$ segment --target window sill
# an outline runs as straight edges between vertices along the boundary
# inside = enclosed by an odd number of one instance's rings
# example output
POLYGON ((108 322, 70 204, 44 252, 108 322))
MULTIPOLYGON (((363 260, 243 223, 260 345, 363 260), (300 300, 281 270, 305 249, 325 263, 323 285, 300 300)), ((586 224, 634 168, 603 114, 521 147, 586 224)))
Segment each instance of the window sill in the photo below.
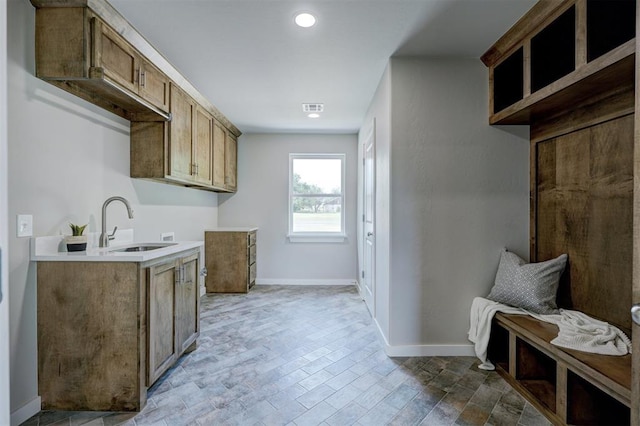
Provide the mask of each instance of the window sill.
POLYGON ((347 239, 347 235, 342 233, 330 234, 298 233, 300 234, 288 234, 287 237, 290 243, 344 243, 347 239))

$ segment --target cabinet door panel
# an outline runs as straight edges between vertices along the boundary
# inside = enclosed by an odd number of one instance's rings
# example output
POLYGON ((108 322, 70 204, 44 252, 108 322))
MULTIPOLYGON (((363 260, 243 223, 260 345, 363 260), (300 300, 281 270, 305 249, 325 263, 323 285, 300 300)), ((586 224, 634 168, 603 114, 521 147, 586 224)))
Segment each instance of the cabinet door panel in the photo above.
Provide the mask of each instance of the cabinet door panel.
POLYGON ((146 100, 164 111, 169 111, 169 81, 168 77, 152 65, 144 61, 141 71, 139 87, 139 94, 146 100))
POLYGON ((231 134, 227 134, 225 141, 225 188, 231 191, 235 191, 237 186, 237 142, 235 137, 231 134))
POLYGON ((101 21, 93 17, 92 21, 93 27, 92 41, 93 67, 102 68, 105 75, 121 85, 135 93, 138 93, 138 78, 140 57, 131 46, 127 43, 113 30, 101 21))
POLYGON ((174 320, 175 310, 176 266, 174 261, 149 268, 148 283, 149 287, 148 292, 149 301, 148 306, 148 334, 149 338, 147 385, 151 385, 174 363, 177 357, 175 340, 174 320))
POLYGON ((195 178, 198 182, 212 185, 212 146, 213 142, 212 137, 212 117, 200 107, 196 107, 195 118, 195 123, 194 162, 196 166, 195 173, 195 178))
POLYGON ((213 125, 213 185, 222 189, 225 185, 225 139, 226 133, 223 127, 218 122, 214 120, 213 125))
POLYGON ((199 297, 198 274, 198 255, 192 255, 182 260, 182 279, 177 286, 176 315, 176 320, 177 348, 178 354, 184 353, 199 335, 199 318, 198 311, 199 297))
POLYGON ((183 179, 192 179, 191 171, 192 149, 192 135, 193 115, 194 105, 190 97, 175 86, 171 85, 171 93, 170 106, 172 117, 170 124, 170 164, 169 171, 171 176, 183 179))

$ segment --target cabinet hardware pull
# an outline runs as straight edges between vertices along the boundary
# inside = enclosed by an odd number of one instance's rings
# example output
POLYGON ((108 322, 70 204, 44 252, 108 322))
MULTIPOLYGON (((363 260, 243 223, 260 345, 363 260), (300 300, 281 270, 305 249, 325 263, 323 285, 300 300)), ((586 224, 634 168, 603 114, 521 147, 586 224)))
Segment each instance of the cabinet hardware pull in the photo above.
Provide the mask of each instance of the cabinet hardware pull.
POLYGON ((141 87, 145 87, 146 83, 146 74, 143 70, 140 75, 140 83, 141 87))
POLYGON ((203 267, 200 272, 200 276, 206 277, 208 272, 206 267, 203 267))
POLYGON ((140 81, 140 69, 138 68, 136 68, 134 74, 134 83, 138 84, 140 81))
POLYGON ((633 322, 639 325, 640 325, 640 304, 635 304, 631 309, 631 313, 633 322))

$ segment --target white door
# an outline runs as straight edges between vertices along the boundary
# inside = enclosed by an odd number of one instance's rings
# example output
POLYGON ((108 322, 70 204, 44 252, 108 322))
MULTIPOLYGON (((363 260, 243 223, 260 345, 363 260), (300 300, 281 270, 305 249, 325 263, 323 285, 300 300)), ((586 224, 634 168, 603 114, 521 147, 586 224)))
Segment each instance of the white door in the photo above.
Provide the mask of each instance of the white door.
POLYGON ((362 291, 365 302, 372 316, 375 317, 375 120, 374 120, 363 144, 363 160, 364 158, 363 171, 364 176, 363 183, 363 214, 363 264, 362 291))

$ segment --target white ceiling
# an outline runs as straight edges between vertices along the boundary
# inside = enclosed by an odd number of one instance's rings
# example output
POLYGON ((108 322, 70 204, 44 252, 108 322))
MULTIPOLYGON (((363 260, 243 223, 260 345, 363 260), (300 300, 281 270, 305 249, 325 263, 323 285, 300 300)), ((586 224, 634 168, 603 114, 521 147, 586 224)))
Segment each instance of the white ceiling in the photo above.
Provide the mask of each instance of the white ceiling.
POLYGON ((186 76, 188 80, 243 132, 354 133, 358 130, 389 58, 393 56, 437 56, 478 57, 534 4, 535 0, 194 0, 110 0, 111 4, 186 76), (297 11, 310 11, 319 19, 314 27, 307 29, 296 27, 292 19, 297 11), (324 103, 325 111, 319 119, 309 119, 302 110, 301 103, 324 103))

